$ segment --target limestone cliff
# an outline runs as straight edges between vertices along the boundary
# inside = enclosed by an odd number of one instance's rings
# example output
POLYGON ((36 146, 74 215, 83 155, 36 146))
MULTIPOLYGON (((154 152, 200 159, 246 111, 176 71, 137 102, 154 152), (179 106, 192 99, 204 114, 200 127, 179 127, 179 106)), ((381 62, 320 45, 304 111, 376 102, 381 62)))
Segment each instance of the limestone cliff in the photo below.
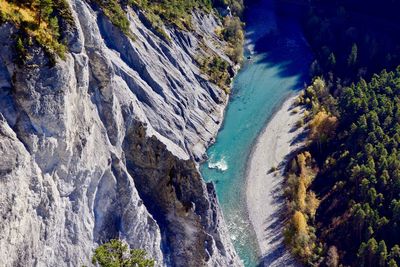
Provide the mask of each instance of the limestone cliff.
POLYGON ((193 18, 194 32, 185 32, 170 28, 165 30, 172 42, 162 40, 143 22, 135 11, 128 9, 130 28, 135 37, 131 39, 110 23, 101 11, 82 0, 71 0, 69 4, 73 13, 75 26, 67 31, 69 51, 64 60, 58 59, 54 67, 40 47, 32 47, 29 52, 31 56, 23 66, 16 66, 13 35, 17 29, 7 22, 0 26, 0 266, 76 266, 89 265, 93 249, 99 244, 112 238, 119 237, 127 240, 131 247, 146 249, 159 266, 236 266, 240 264, 229 238, 215 195, 213 185, 203 183, 195 162, 199 160, 220 126, 227 97, 223 91, 208 81, 200 72, 195 59, 212 51, 227 59, 221 50, 224 45, 215 35, 214 29, 220 23, 214 15, 194 11, 193 18))

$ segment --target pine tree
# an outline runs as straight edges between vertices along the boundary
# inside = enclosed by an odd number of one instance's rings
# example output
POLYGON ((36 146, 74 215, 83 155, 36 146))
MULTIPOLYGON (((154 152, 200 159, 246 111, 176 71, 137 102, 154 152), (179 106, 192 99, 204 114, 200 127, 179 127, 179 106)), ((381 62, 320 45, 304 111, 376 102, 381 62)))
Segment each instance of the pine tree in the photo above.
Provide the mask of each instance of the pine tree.
POLYGON ((374 266, 374 259, 378 249, 378 245, 375 239, 373 238, 371 238, 367 243, 367 252, 368 262, 368 266, 374 266))
POLYGON ((329 57, 328 58, 329 67, 332 68, 336 65, 336 58, 334 54, 335 53, 330 53, 329 57))
POLYGON ((43 20, 48 20, 48 19, 50 15, 53 11, 53 4, 52 0, 36 0, 37 16, 39 26, 43 20))
POLYGON ((398 267, 398 266, 395 260, 393 259, 392 259, 388 262, 388 266, 391 267, 398 267))
POLYGON ((379 266, 380 266, 384 267, 386 262, 387 256, 388 256, 387 247, 384 240, 381 240, 379 243, 378 249, 379 259, 379 266))
POLYGON ((353 66, 357 63, 358 53, 358 48, 356 44, 353 44, 351 50, 350 54, 349 55, 347 60, 348 66, 353 66))

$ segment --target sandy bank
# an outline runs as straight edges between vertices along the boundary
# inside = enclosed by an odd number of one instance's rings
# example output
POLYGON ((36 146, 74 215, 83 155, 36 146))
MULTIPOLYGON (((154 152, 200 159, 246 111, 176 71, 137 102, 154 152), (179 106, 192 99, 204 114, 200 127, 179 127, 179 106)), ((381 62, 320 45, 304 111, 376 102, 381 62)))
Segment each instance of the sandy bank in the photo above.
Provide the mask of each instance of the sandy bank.
POLYGON ((286 100, 258 138, 254 147, 247 166, 246 189, 246 197, 249 216, 257 236, 258 243, 262 254, 263 266, 295 266, 294 260, 286 250, 283 241, 282 231, 283 223, 281 214, 284 208, 284 198, 282 190, 283 173, 285 157, 302 145, 302 143, 297 141, 302 129, 294 130, 297 122, 303 116, 304 110, 294 108, 300 112, 293 112, 292 105, 296 97, 295 95, 286 100), (277 167, 276 171, 270 173, 271 167, 277 167))

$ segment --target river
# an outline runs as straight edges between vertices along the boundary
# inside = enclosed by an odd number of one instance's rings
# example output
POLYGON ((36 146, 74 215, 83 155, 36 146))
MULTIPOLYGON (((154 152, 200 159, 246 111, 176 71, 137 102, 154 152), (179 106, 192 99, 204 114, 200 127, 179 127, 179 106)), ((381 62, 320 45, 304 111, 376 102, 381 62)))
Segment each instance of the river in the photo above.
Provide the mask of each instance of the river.
POLYGON ((199 167, 205 181, 212 181, 216 184, 217 195, 235 247, 245 266, 252 267, 260 265, 260 255, 255 234, 248 217, 245 194, 245 176, 248 158, 256 138, 283 102, 287 98, 297 90, 302 89, 307 78, 312 56, 297 21, 289 15, 279 15, 272 0, 261 0, 248 8, 245 15, 246 28, 245 59, 244 65, 234 80, 230 101, 226 111, 223 125, 219 132, 215 143, 207 150, 208 160, 199 167))

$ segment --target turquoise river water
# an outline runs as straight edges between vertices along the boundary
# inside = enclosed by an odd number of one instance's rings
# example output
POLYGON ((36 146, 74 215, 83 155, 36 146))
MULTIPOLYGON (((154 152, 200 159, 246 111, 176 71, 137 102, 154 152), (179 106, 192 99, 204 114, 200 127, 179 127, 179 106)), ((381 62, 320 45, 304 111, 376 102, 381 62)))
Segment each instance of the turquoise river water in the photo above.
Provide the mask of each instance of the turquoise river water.
POLYGON ((246 27, 245 62, 241 70, 235 78, 230 101, 225 114, 224 123, 213 145, 207 150, 208 160, 200 166, 200 170, 206 181, 213 181, 216 185, 217 194, 230 232, 231 238, 240 257, 246 267, 252 267, 260 265, 259 259, 260 257, 254 231, 248 218, 245 194, 245 175, 248 158, 255 140, 266 124, 283 101, 297 90, 302 89, 306 80, 312 56, 303 36, 297 21, 289 15, 279 15, 272 0, 260 0, 253 6, 248 7, 245 17, 246 27))

